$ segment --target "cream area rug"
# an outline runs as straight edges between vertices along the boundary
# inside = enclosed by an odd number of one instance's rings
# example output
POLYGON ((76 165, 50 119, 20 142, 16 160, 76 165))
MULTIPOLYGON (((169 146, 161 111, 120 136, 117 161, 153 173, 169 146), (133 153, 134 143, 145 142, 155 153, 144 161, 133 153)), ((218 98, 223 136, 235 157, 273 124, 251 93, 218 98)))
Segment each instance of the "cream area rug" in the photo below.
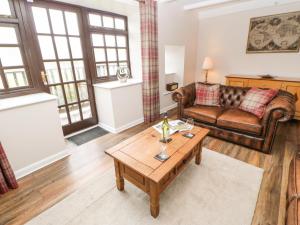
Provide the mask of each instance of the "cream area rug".
POLYGON ((118 191, 115 184, 114 170, 112 169, 101 176, 95 178, 92 182, 81 189, 73 193, 26 224, 31 225, 147 225, 251 225, 252 219, 254 212, 264 170, 204 148, 202 155, 202 161, 200 166, 195 165, 193 160, 188 166, 161 195, 160 202, 160 213, 157 219, 152 218, 150 214, 148 195, 125 180, 125 192, 118 191))

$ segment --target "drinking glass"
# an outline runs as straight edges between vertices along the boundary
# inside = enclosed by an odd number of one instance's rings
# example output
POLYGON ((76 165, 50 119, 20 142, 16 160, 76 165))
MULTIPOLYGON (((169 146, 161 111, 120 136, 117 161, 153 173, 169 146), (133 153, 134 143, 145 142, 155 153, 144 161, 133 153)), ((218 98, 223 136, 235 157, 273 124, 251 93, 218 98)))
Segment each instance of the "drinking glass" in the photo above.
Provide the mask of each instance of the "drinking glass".
POLYGON ((194 120, 192 118, 188 118, 186 121, 186 124, 185 125, 187 129, 189 132, 188 132, 190 135, 192 128, 193 130, 194 124, 194 120))
POLYGON ((160 154, 159 154, 162 159, 167 159, 168 157, 167 148, 167 144, 166 143, 162 143, 161 141, 160 145, 161 143, 160 148, 160 154))

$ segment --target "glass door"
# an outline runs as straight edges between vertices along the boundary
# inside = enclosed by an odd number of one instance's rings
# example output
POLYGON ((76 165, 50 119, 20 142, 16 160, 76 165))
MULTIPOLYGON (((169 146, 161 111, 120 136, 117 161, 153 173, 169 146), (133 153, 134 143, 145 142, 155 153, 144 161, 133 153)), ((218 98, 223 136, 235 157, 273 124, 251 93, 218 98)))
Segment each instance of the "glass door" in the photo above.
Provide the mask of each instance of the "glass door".
POLYGON ((44 83, 49 89, 50 93, 58 97, 58 105, 61 122, 65 135, 93 125, 97 124, 97 120, 95 104, 93 94, 91 79, 87 65, 85 52, 83 46, 82 24, 79 10, 75 8, 57 3, 41 2, 29 3, 28 5, 36 40, 38 43, 41 61, 43 70, 41 72, 44 83))

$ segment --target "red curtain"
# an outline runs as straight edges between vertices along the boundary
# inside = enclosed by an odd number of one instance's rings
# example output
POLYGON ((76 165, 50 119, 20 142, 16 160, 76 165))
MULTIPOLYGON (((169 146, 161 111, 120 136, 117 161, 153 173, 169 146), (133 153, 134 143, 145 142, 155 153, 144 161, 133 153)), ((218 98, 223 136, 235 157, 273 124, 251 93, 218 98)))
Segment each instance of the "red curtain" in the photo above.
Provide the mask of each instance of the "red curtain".
POLYGON ((9 189, 16 189, 18 186, 14 173, 11 167, 3 148, 0 142, 0 194, 3 194, 9 191, 9 189))
POLYGON ((142 55, 143 77, 143 102, 144 116, 145 122, 151 122, 156 120, 159 116, 160 112, 159 91, 159 78, 158 55, 158 43, 157 20, 157 2, 153 0, 144 0, 139 3, 140 7, 141 27, 141 35, 142 55))

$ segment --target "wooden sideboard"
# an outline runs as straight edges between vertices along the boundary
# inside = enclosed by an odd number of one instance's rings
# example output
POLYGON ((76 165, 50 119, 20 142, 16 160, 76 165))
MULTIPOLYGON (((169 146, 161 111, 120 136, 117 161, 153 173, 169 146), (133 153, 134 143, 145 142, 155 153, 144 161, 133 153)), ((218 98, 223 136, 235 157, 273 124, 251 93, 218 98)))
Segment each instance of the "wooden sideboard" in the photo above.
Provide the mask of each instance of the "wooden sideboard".
POLYGON ((287 91, 293 94, 297 97, 296 106, 296 108, 295 119, 300 120, 300 78, 276 77, 273 79, 267 79, 261 78, 258 76, 233 75, 228 75, 227 77, 226 75, 226 84, 232 86, 249 87, 268 88, 279 89, 287 91))

